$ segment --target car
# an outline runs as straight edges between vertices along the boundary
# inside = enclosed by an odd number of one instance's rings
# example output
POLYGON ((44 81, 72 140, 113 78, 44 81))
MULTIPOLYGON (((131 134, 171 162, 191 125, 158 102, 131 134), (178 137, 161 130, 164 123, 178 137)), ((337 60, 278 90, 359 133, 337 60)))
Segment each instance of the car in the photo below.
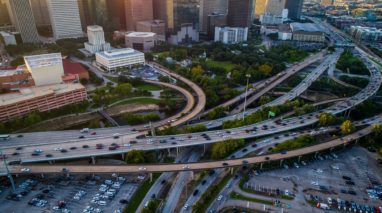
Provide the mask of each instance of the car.
POLYGON ((70 147, 70 150, 76 150, 78 148, 76 147, 72 146, 74 147, 70 147))
POLYGON ((342 176, 342 177, 344 180, 348 180, 348 181, 352 180, 351 177, 346 176, 342 176))
POLYGON ((119 133, 115 133, 114 135, 113 133, 113 138, 116 139, 117 139, 121 136, 120 135, 119 133))
POLYGON ((60 152, 62 153, 64 153, 69 152, 65 149, 61 149, 60 152))
POLYGON ((221 201, 223 197, 223 195, 218 195, 220 196, 216 199, 219 201, 221 201))
POLYGON ((177 142, 173 142, 170 144, 175 145, 177 144, 177 142))
POLYGON ((139 171, 145 171, 147 169, 144 167, 139 167, 139 171))
POLYGON ((31 171, 30 170, 29 168, 21 168, 20 172, 21 171, 22 173, 26 173, 31 171))
POLYGON ((221 164, 224 166, 228 166, 228 163, 225 162, 221 164))
POLYGON ((253 147, 257 147, 257 146, 256 142, 255 144, 250 145, 253 147))
POLYGON ((188 210, 189 206, 188 204, 185 204, 183 208, 184 210, 188 210))
POLYGON ((16 156, 20 154, 17 152, 12 153, 13 156, 16 156))
POLYGON ((69 169, 65 168, 64 169, 63 167, 62 172, 67 173, 69 172, 69 169))
POLYGON ((46 154, 45 156, 48 158, 53 157, 53 155, 51 154, 46 154))
POLYGON ((84 145, 81 147, 86 149, 90 147, 87 145, 84 145))
POLYGON ((22 138, 23 136, 24 135, 20 134, 16 136, 19 138, 22 138))
POLYGON ((54 151, 61 151, 63 149, 61 147, 58 147, 54 148, 54 151))
POLYGON ((246 148, 241 151, 243 152, 247 152, 248 150, 246 148))
POLYGON ((279 153, 282 154, 286 154, 288 152, 284 150, 283 150, 279 153))
POLYGON ((201 182, 201 185, 206 185, 204 184, 208 181, 204 180, 201 182))
POLYGON ((151 199, 155 199, 156 197, 155 193, 154 195, 153 193, 151 196, 151 199))
POLYGON ((355 182, 351 181, 346 181, 345 183, 348 185, 355 185, 355 182))
POLYGON ((188 165, 186 165, 182 167, 184 168, 182 169, 188 169, 192 168, 188 165))
POLYGON ((96 132, 92 132, 91 135, 96 135, 96 132))
POLYGON ((250 163, 246 160, 243 160, 242 163, 246 165, 246 164, 250 163))
POLYGON ((86 136, 82 135, 77 138, 81 139, 84 139, 85 137, 86 136))
POLYGON ((23 147, 17 147, 16 150, 18 151, 23 149, 23 147))
POLYGON ((166 183, 166 180, 162 180, 161 183, 162 185, 166 183))
POLYGON ((193 196, 196 196, 199 192, 199 190, 197 189, 193 192, 193 196))
POLYGON ((354 195, 358 195, 357 194, 354 190, 348 190, 348 194, 354 195))
POLYGON ((96 149, 102 149, 103 148, 103 144, 96 144, 96 149))
POLYGON ((118 202, 122 204, 127 204, 129 202, 127 200, 123 199, 122 199, 118 202))

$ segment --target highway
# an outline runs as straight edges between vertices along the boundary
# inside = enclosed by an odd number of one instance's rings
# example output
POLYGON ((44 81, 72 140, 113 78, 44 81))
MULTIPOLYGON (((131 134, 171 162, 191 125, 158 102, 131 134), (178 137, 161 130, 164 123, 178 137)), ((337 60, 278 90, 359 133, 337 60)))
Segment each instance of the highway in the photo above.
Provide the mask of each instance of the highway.
MULTIPOLYGON (((228 167, 239 166, 246 164, 257 164, 272 161, 277 161, 281 160, 318 152, 342 145, 346 145, 350 142, 371 133, 372 131, 372 126, 369 126, 358 131, 343 137, 323 143, 295 150, 291 150, 284 154, 280 153, 271 154, 235 159, 215 161, 208 162, 188 163, 155 164, 145 165, 139 164, 141 165, 29 165, 26 167, 30 169, 30 173, 41 174, 62 173, 65 167, 71 174, 90 174, 95 173, 99 174, 120 173, 118 174, 127 173, 152 172, 174 172, 194 170, 203 170, 228 167), (224 166, 223 163, 227 163, 227 166, 224 166)), ((9 166, 10 173, 15 174, 19 174, 24 173, 20 170, 26 166, 20 165, 9 166)), ((374 122, 379 124, 382 122, 374 122)))
MULTIPOLYGON (((165 149, 172 148, 199 145, 213 143, 230 139, 245 139, 269 135, 311 125, 318 121, 318 115, 323 112, 338 114, 343 112, 361 103, 376 93, 380 87, 381 81, 381 73, 373 67, 371 62, 366 63, 369 68, 371 73, 371 77, 368 85, 356 95, 323 110, 301 116, 284 119, 277 123, 273 120, 269 120, 262 122, 242 127, 226 130, 218 130, 182 135, 172 135, 140 139, 136 139, 134 135, 124 135, 117 139, 109 138, 97 139, 77 142, 73 142, 57 145, 58 144, 43 145, 31 147, 26 147, 22 150, 15 150, 15 148, 4 148, 3 151, 8 157, 8 161, 16 161, 21 159, 22 162, 33 162, 69 159, 85 157, 125 153, 132 149, 147 150, 165 149), (106 150, 111 143, 117 143, 122 147, 116 150, 106 150), (31 156, 35 149, 42 149, 44 153, 37 156, 31 156), (69 150, 66 154, 52 150, 58 147, 69 150), (96 149, 95 144, 101 143, 107 147, 103 149, 96 149), (84 145, 88 145, 91 147, 85 149, 81 148, 84 145), (49 153, 53 155, 49 157, 44 156, 49 153), (18 155, 13 155, 14 152, 18 152, 18 155), (137 142, 131 145, 131 141, 137 142), (77 147, 71 151, 71 147, 77 147)), ((364 60, 368 60, 365 56, 364 60)))
POLYGON ((284 81, 304 68, 322 59, 327 52, 324 50, 320 52, 297 64, 278 74, 275 78, 273 82, 269 84, 263 89, 251 97, 248 98, 246 103, 243 103, 233 110, 232 110, 231 114, 236 114, 242 112, 245 106, 246 107, 272 89, 284 81))

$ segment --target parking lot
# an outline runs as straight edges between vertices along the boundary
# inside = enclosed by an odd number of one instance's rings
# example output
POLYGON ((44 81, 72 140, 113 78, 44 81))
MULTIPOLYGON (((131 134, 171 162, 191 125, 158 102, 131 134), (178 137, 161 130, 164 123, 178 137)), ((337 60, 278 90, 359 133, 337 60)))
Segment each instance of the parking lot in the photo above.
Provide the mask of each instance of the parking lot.
POLYGON ((68 178, 63 176, 47 177, 43 178, 35 176, 15 178, 17 191, 22 192, 23 196, 12 196, 11 187, 4 188, 0 195, 0 206, 1 212, 25 212, 25 208, 30 212, 114 212, 116 213, 121 211, 137 189, 141 181, 146 178, 144 175, 124 175, 120 176, 113 174, 114 175, 94 176, 87 176, 81 175, 71 176, 68 178))
MULTIPOLYGON (((256 172, 246 185, 254 190, 274 192, 278 189, 281 191, 288 191, 295 195, 295 201, 297 206, 310 200, 311 204, 320 203, 328 204, 333 209, 338 209, 338 205, 343 211, 345 208, 354 212, 366 212, 368 208, 382 206, 382 167, 373 156, 363 148, 355 147, 354 148, 333 155, 327 154, 323 154, 315 160, 310 161, 305 159, 303 163, 294 164, 290 162, 283 164, 281 169, 263 172, 256 172)), ((375 212, 371 210, 367 212, 375 212)))

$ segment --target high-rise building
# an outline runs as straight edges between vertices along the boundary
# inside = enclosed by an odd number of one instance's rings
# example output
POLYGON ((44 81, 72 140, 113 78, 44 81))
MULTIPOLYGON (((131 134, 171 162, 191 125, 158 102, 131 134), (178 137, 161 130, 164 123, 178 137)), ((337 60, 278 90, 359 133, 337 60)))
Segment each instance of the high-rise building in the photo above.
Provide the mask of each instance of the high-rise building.
POLYGON ((157 39, 161 40, 165 40, 165 34, 166 30, 164 21, 160 20, 153 20, 151 21, 143 21, 137 22, 137 27, 136 27, 138 32, 151 32, 156 33, 157 39))
POLYGON ((283 11, 285 8, 286 0, 267 0, 266 8, 265 12, 270 14, 273 15, 277 16, 281 16, 283 11))
POLYGON ((208 23, 208 19, 209 15, 214 14, 226 14, 228 11, 228 0, 201 0, 200 4, 199 19, 200 31, 202 32, 206 32, 208 31, 207 27, 208 23))
POLYGON ((267 0, 255 0, 254 7, 254 17, 257 18, 258 18, 265 13, 266 8, 267 0))
POLYGON ((253 12, 253 0, 229 0, 228 3, 228 12, 227 21, 229 26, 232 27, 248 27, 251 25, 253 12))
POLYGON ((286 9, 288 9, 288 17, 291 19, 299 20, 301 17, 301 16, 303 5, 304 0, 287 0, 286 3, 286 9))
POLYGON ((208 38, 210 39, 214 39, 215 27, 222 27, 227 25, 227 14, 221 13, 215 13, 208 15, 207 24, 207 30, 208 38))
POLYGON ((12 24, 11 21, 10 16, 8 12, 7 6, 5 0, 0 0, 0 25, 8 25, 12 24))
POLYGON ((34 19, 34 18, 31 7, 29 1, 25 0, 10 0, 9 3, 9 9, 12 11, 10 12, 13 16, 13 19, 12 19, 16 28, 20 33, 23 42, 28 43, 36 43, 40 42, 39 37, 34 19))
POLYGON ((146 52, 146 51, 150 51, 154 46, 156 42, 156 33, 148 32, 133 32, 126 34, 125 39, 125 41, 126 47, 135 49, 136 50, 146 52))
POLYGON ((57 39, 70 38, 74 38, 83 37, 83 34, 77 0, 47 0, 48 2, 49 13, 53 31, 54 38, 57 39))
POLYGON ((173 0, 173 28, 171 28, 173 32, 178 32, 182 30, 181 28, 185 26, 190 27, 191 24, 193 29, 199 31, 199 16, 200 0, 173 0))
POLYGON ((42 86, 52 84, 57 84, 62 83, 62 76, 64 76, 63 64, 62 60, 61 53, 53 53, 51 54, 35 55, 29 56, 25 56, 24 59, 26 66, 28 70, 31 74, 34 80, 36 86, 42 86))
POLYGON ((87 41, 85 44, 85 49, 89 52, 93 54, 100 51, 106 51, 111 49, 110 43, 105 42, 103 27, 97 25, 87 26, 88 43, 87 41))
POLYGON ((47 26, 51 25, 50 20, 48 8, 46 0, 29 0, 30 2, 33 14, 35 20, 36 26, 40 27, 41 26, 47 26))
POLYGON ((173 11, 173 7, 174 3, 173 0, 154 0, 153 3, 153 13, 154 19, 158 20, 162 20, 165 22, 166 28, 174 29, 173 28, 174 25, 173 20, 173 15, 174 17, 173 11))
POLYGON ((137 22, 140 21, 153 20, 153 1, 151 0, 125 0, 126 23, 126 30, 131 31, 135 31, 137 22))

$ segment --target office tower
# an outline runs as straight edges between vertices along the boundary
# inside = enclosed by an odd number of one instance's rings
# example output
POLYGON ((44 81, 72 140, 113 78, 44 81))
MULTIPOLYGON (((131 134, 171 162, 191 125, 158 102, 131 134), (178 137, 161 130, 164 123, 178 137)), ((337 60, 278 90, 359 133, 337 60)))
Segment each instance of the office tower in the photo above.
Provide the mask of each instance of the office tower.
POLYGON ((207 32, 208 19, 209 15, 214 14, 226 14, 228 11, 228 0, 201 0, 200 5, 200 9, 199 13, 200 13, 199 19, 200 31, 203 32, 207 32))
POLYGON ((247 41, 248 29, 247 27, 243 28, 233 27, 226 27, 220 28, 222 27, 216 27, 215 30, 214 42, 221 42, 225 44, 233 44, 242 42, 247 41))
POLYGON ((254 8, 254 17, 258 18, 265 13, 266 8, 267 0, 255 0, 254 5, 255 5, 254 8))
POLYGON ((86 31, 87 27, 87 26, 91 25, 96 24, 92 17, 91 7, 89 1, 90 0, 78 0, 78 4, 80 17, 82 29, 84 31, 86 31))
POLYGON ((31 5, 32 10, 36 25, 36 26, 40 27, 41 26, 47 26, 51 25, 50 21, 48 8, 46 0, 29 0, 31 5))
POLYGON ((85 49, 91 53, 93 54, 100 51, 106 51, 111 49, 110 43, 105 42, 103 27, 97 25, 87 26, 87 28, 88 42, 85 42, 85 49))
POLYGON ((207 34, 209 39, 213 39, 214 37, 215 31, 215 27, 222 27, 227 25, 227 14, 221 13, 214 13, 209 15, 208 14, 207 25, 207 34))
POLYGON ((7 7, 5 0, 0 0, 0 25, 10 25, 11 23, 10 15, 9 15, 7 7))
POLYGON ((56 39, 70 38, 74 38, 83 37, 83 35, 78 5, 77 0, 47 0, 48 2, 49 13, 53 31, 54 37, 56 39))
POLYGON ((288 9, 288 17, 291 19, 295 19, 297 20, 301 18, 302 9, 304 0, 287 0, 286 3, 286 9, 288 9))
POLYGON ((62 76, 64 76, 64 72, 62 58, 61 53, 53 53, 49 54, 35 55, 29 56, 25 56, 24 59, 26 66, 28 70, 32 76, 36 86, 42 86, 52 84, 57 84, 62 83, 62 76))
POLYGON ((129 31, 135 31, 137 22, 140 21, 153 20, 153 4, 152 0, 125 0, 126 23, 126 29, 129 31))
POLYGON ((253 0, 229 0, 228 3, 228 12, 227 21, 229 26, 232 27, 250 27, 252 21, 253 9, 253 0))
POLYGON ((162 20, 165 22, 166 28, 168 28, 173 29, 174 27, 173 16, 174 18, 173 7, 174 3, 173 0, 154 0, 153 3, 153 13, 154 19, 158 20, 162 20))
POLYGON ((10 0, 9 3, 10 9, 13 16, 13 21, 16 28, 20 33, 23 42, 28 43, 36 43, 40 42, 39 37, 35 23, 34 18, 31 7, 29 1, 25 0, 10 0))
POLYGON ((199 16, 200 0, 173 0, 173 29, 172 27, 173 32, 177 32, 182 29, 182 27, 185 29, 189 29, 191 24, 193 25, 192 29, 195 30, 199 31, 199 16), (187 26, 186 28, 184 27, 187 26))
POLYGON ((281 16, 284 8, 285 8, 285 6, 286 0, 267 0, 266 8, 265 12, 275 16, 281 16))

